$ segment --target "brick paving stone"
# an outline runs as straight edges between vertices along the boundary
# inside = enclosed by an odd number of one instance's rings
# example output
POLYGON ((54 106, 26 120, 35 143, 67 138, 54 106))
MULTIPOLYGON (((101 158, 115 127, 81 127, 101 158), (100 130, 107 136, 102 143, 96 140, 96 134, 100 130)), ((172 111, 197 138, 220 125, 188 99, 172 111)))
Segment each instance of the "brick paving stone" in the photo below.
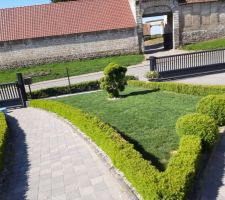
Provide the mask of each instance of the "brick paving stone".
POLYGON ((4 184, 0 195, 1 199, 8 200, 25 200, 23 199, 32 200, 87 200, 122 200, 137 199, 136 197, 101 158, 95 152, 94 148, 75 131, 76 129, 73 128, 64 121, 58 118, 53 114, 38 109, 30 108, 12 110, 8 115, 8 119, 10 127, 10 142, 13 143, 13 152, 15 152, 10 163, 9 169, 6 175, 6 180, 4 184))

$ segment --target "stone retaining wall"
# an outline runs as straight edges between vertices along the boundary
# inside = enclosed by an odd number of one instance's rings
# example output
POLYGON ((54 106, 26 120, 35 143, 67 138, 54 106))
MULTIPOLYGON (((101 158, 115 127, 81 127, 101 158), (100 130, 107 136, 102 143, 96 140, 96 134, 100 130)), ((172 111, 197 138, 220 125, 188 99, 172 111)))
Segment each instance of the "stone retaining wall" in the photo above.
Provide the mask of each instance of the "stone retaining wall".
POLYGON ((74 35, 55 37, 44 38, 25 40, 0 43, 0 69, 26 66, 33 65, 63 61, 106 56, 113 55, 133 53, 139 53, 137 32, 136 28, 131 28, 129 29, 124 29, 91 33, 80 34, 74 35))

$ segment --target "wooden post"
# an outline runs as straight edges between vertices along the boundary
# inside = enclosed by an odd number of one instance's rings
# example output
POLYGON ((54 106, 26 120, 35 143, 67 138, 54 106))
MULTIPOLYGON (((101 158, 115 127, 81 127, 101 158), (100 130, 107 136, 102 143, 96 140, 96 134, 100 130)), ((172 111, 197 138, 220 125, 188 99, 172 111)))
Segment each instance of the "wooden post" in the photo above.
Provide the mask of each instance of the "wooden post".
POLYGON ((156 69, 156 57, 152 56, 149 57, 150 65, 150 71, 155 71, 156 69))
POLYGON ((16 76, 17 74, 17 79, 20 90, 21 93, 23 106, 26 107, 27 96, 26 93, 25 89, 24 82, 23 78, 22 73, 17 73, 16 76))
POLYGON ((66 68, 67 75, 69 86, 70 93, 72 93, 70 80, 68 68, 66 68))

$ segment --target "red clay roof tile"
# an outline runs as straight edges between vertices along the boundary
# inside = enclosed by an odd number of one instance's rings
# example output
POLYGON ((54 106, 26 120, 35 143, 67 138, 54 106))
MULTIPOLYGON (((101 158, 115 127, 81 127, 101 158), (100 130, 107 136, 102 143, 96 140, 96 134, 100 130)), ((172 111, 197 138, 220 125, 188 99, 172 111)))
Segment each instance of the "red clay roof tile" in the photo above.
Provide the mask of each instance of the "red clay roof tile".
POLYGON ((8 41, 26 39, 54 36, 66 35, 79 33, 92 32, 125 28, 135 27, 136 23, 131 11, 128 0, 107 0, 78 0, 69 2, 48 4, 32 6, 21 7, 4 9, 0 9, 0 41, 8 41))

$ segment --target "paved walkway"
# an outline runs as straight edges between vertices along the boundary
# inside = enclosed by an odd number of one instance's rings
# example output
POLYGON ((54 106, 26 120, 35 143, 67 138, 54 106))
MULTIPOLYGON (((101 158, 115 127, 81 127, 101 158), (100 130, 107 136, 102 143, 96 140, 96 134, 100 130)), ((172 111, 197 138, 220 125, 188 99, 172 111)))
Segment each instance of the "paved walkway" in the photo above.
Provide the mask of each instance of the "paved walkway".
POLYGON ((175 80, 175 82, 186 83, 194 84, 207 85, 225 85, 225 74, 224 72, 222 73, 213 74, 209 75, 205 75, 196 77, 181 79, 179 80, 175 80))
MULTIPOLYGON (((64 86, 68 85, 68 79, 66 78, 60 78, 62 79, 58 79, 47 81, 41 82, 32 84, 31 87, 32 91, 47 88, 59 86, 64 86)), ((147 80, 144 78, 144 74, 148 71, 149 71, 149 62, 150 61, 146 60, 140 64, 135 65, 128 67, 128 69, 127 74, 136 76, 141 80, 147 80)), ((99 80, 103 75, 103 72, 97 72, 95 73, 91 73, 83 75, 70 77, 70 80, 72 84, 74 84, 87 81, 99 80)), ((150 57, 148 56, 163 56, 179 54, 186 53, 186 51, 180 50, 170 50, 168 51, 160 51, 155 53, 147 54, 145 56, 146 59, 150 57)), ((26 88, 27 90, 28 92, 28 88, 26 88)))
POLYGON ((215 149, 207 167, 203 181, 203 185, 202 186, 203 190, 202 191, 200 200, 225 200, 225 133, 223 133, 215 149))
POLYGON ((136 199, 125 184, 103 160, 97 154, 91 144, 90 144, 80 136, 77 130, 73 128, 65 122, 54 115, 38 109, 30 108, 14 110, 8 114, 9 123, 12 128, 10 132, 11 143, 13 144, 13 149, 15 153, 13 154, 6 181, 3 187, 3 194, 0 194, 0 199, 5 200, 22 200, 26 199, 33 200, 94 200, 121 200, 136 199))

